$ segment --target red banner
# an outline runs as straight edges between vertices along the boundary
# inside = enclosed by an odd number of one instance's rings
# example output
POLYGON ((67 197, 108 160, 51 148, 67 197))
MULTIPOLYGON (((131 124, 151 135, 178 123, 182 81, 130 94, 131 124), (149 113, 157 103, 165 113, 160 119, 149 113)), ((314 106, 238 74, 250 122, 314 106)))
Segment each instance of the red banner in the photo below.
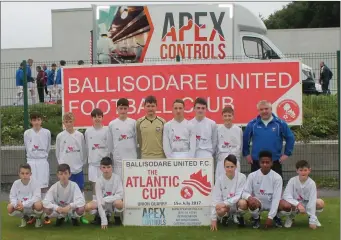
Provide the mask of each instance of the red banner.
POLYGON ((296 113, 290 121, 296 125, 301 123, 302 93, 300 81, 300 62, 296 61, 288 62, 277 61, 273 62, 263 62, 239 63, 191 64, 157 65, 118 65, 69 68, 63 68, 63 106, 63 112, 72 111, 76 116, 75 127, 88 127, 92 125, 90 114, 93 108, 100 107, 105 114, 104 124, 108 124, 112 120, 117 117, 116 110, 116 103, 119 98, 128 98, 131 104, 130 111, 130 117, 136 119, 145 115, 143 104, 144 98, 149 95, 154 95, 158 101, 158 115, 168 120, 172 119, 172 105, 175 99, 182 98, 185 102, 186 119, 194 118, 193 103, 197 97, 204 97, 208 102, 208 111, 207 116, 218 123, 222 123, 222 109, 229 104, 235 108, 235 123, 244 125, 257 115, 257 103, 261 100, 267 100, 273 103, 273 112, 278 113, 286 114, 294 112, 290 107, 296 106, 296 113), (279 105, 284 109, 275 109, 279 105))

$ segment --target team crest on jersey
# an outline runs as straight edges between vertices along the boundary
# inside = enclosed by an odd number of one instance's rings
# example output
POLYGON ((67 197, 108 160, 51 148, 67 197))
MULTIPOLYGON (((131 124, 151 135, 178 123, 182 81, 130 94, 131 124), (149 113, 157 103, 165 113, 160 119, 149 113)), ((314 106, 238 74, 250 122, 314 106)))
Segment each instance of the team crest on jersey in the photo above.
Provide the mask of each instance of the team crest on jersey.
POLYGON ((159 132, 161 131, 161 128, 160 127, 156 127, 156 131, 159 132))
POLYGON ((273 127, 272 130, 274 133, 276 131, 276 127, 273 127))

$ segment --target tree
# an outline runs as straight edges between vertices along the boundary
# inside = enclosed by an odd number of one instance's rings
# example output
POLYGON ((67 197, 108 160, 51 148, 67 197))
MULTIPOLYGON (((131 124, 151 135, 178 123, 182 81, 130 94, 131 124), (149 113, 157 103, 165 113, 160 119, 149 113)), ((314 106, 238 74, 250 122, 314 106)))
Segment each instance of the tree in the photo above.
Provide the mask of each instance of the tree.
POLYGON ((290 3, 281 10, 277 11, 269 16, 266 20, 263 20, 265 24, 268 29, 278 29, 301 28, 313 28, 336 27, 340 27, 340 1, 322 1, 318 2, 308 1, 302 1, 300 2, 294 2, 290 3))

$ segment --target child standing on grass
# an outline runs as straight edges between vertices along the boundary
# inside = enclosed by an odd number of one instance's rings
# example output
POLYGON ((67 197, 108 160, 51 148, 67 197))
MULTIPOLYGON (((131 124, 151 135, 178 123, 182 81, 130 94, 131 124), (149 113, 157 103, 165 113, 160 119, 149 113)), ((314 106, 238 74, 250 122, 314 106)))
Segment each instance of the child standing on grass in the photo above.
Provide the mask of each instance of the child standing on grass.
POLYGON ((317 190, 315 182, 309 177, 311 170, 309 163, 305 160, 301 160, 296 163, 296 170, 299 176, 292 177, 289 181, 284 192, 283 196, 283 200, 281 200, 280 205, 281 214, 287 216, 286 221, 284 225, 286 228, 290 228, 296 215, 299 213, 304 214, 306 213, 309 217, 309 227, 312 229, 316 229, 316 227, 322 227, 316 215, 323 211, 324 205, 324 201, 321 199, 317 199, 317 190))
MULTIPOLYGON (((56 142, 56 157, 59 164, 68 164, 70 167, 70 174, 71 172, 70 180, 77 183, 78 186, 83 193, 84 189, 84 182, 83 165, 85 164, 86 156, 86 151, 84 135, 80 132, 74 129, 74 123, 75 119, 73 113, 68 112, 63 115, 63 122, 65 130, 57 135, 56 142)), ((81 221, 82 223, 86 224, 89 222, 84 218, 82 216, 81 221)))
POLYGON ((101 109, 96 108, 91 112, 91 116, 93 121, 93 126, 85 131, 85 139, 87 152, 88 160, 89 165, 88 172, 89 181, 92 182, 93 200, 97 199, 96 198, 95 191, 95 185, 97 180, 101 175, 100 163, 102 158, 107 157, 110 155, 108 148, 107 140, 108 136, 108 127, 104 127, 102 122, 103 120, 103 113, 101 109))
POLYGON ((43 208, 41 198, 40 183, 33 178, 32 175, 31 168, 29 164, 22 164, 19 168, 19 175, 20 179, 16 180, 13 184, 11 188, 9 196, 10 202, 7 207, 8 214, 11 216, 16 216, 21 218, 21 225, 18 227, 24 227, 28 224, 31 224, 35 222, 35 227, 37 228, 42 226, 41 221, 41 217, 43 212, 43 208))
MULTIPOLYGON (((37 180, 40 186, 42 198, 44 198, 45 194, 47 191, 49 184, 50 173, 49 172, 49 164, 47 160, 51 146, 51 133, 48 129, 42 128, 42 118, 41 114, 37 113, 31 113, 30 116, 30 121, 32 128, 25 131, 24 134, 24 141, 26 152, 27 162, 30 166, 32 173, 33 178, 37 180)), ((49 225, 50 221, 46 216, 44 223, 49 225)))
POLYGON ((57 176, 59 181, 52 185, 43 201, 44 212, 51 218, 57 217, 56 226, 61 226, 64 222, 66 217, 70 216, 74 226, 79 226, 78 218, 80 218, 84 213, 85 200, 83 195, 80 189, 76 183, 69 180, 71 176, 70 170, 70 166, 67 164, 60 164, 57 169, 57 176))

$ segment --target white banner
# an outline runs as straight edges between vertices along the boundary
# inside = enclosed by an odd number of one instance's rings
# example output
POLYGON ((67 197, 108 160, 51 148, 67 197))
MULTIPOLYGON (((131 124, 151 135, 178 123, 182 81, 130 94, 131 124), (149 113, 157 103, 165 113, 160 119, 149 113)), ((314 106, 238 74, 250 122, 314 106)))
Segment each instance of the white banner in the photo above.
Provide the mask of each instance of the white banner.
POLYGON ((124 225, 127 226, 202 226, 206 226, 210 225, 210 207, 197 207, 199 208, 191 207, 181 207, 173 208, 126 208, 124 212, 124 225))
POLYGON ((211 190, 214 188, 213 175, 214 166, 213 159, 175 159, 153 160, 123 160, 123 167, 124 199, 125 208, 155 208, 174 207, 206 207, 211 206, 212 202, 211 197, 211 190))

